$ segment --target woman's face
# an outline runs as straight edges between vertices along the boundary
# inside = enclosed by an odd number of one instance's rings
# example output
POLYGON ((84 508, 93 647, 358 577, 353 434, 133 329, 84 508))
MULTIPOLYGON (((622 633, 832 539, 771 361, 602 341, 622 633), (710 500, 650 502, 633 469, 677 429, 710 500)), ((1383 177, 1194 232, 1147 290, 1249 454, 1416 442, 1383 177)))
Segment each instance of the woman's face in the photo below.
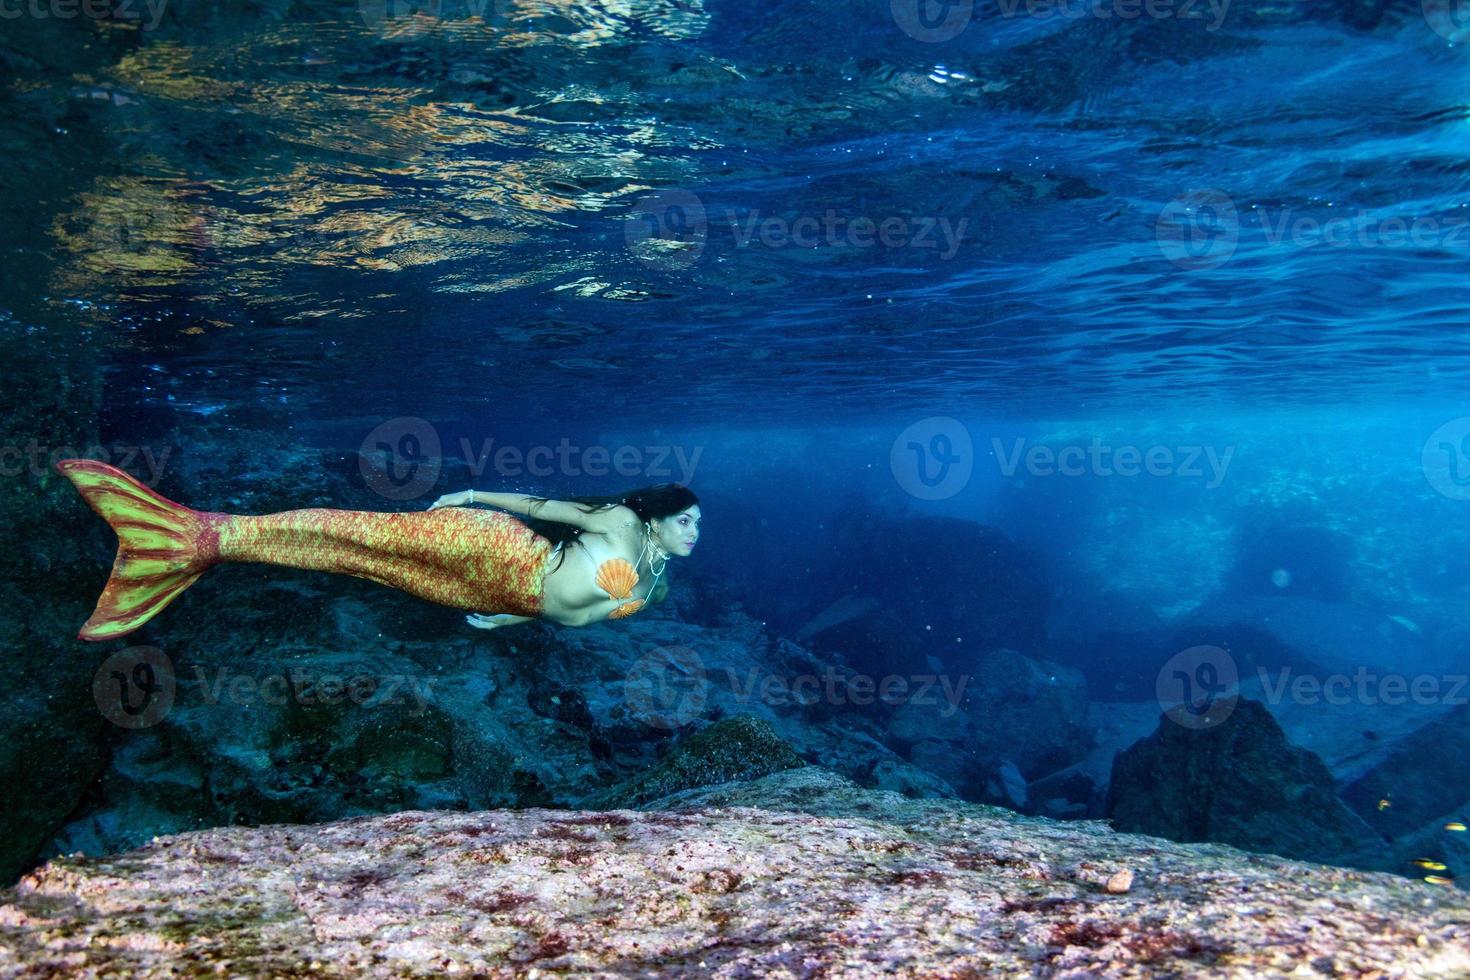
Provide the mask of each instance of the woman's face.
POLYGON ((654 522, 655 540, 664 551, 673 556, 689 556, 699 536, 701 517, 700 507, 696 504, 678 514, 654 522))

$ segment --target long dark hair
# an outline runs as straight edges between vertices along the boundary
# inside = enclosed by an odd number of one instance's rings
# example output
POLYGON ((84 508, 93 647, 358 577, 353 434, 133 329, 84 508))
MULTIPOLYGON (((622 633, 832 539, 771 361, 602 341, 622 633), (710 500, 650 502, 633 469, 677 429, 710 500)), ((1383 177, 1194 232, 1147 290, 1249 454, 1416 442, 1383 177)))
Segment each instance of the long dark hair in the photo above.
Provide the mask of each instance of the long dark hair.
MULTIPOLYGON (((567 497, 561 499, 576 504, 586 513, 592 513, 620 505, 628 507, 644 522, 668 517, 681 513, 699 502, 695 494, 682 484, 666 483, 650 486, 615 495, 567 497)), ((558 564, 565 560, 566 548, 578 542, 584 529, 569 524, 528 516, 524 521, 532 531, 556 544, 564 545, 558 564)), ((532 497, 533 501, 544 503, 550 498, 532 497)))

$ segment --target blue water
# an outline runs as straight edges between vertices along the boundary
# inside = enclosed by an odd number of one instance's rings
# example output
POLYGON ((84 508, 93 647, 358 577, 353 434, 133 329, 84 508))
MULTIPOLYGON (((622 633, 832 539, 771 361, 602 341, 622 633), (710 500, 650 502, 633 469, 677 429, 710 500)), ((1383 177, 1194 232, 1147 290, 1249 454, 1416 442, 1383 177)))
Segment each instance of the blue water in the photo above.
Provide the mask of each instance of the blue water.
MULTIPOLYGON (((261 2, 168 5, 155 25, 26 15, 0 23, 4 148, 0 343, 13 361, 5 436, 6 508, 26 535, 5 578, 18 621, 37 622, 53 663, 94 653, 68 639, 103 581, 112 541, 44 465, 73 451, 105 458, 192 507, 243 512, 311 505, 410 510, 465 487, 573 496, 677 479, 699 492, 706 521, 699 551, 676 575, 676 617, 715 630, 746 614, 775 643, 801 637, 816 658, 871 671, 974 671, 977 655, 1006 648, 1077 673, 1092 705, 1139 704, 1152 731, 1175 654, 1196 643, 1228 650, 1233 669, 1433 676, 1440 685, 1416 713, 1359 701, 1350 718, 1292 714, 1286 734, 1327 758, 1342 795, 1370 824, 1378 783, 1358 783, 1395 739, 1466 709, 1446 693, 1465 670, 1470 458, 1469 360, 1469 36, 1439 4, 1157 5, 1139 17, 1125 1, 1055 9, 1038 3, 632 1, 624 3, 261 2), (811 632, 840 600, 869 602, 860 616, 811 632)), ((179 624, 216 616, 232 656, 318 642, 269 616, 267 573, 223 570, 198 584, 143 637, 181 657, 179 624)), ((283 582, 340 603, 383 603, 375 637, 402 643, 465 639, 461 615, 374 597, 373 587, 288 573, 283 582)), ((136 825, 88 838, 76 824, 117 810, 99 768, 32 848, 120 847, 152 828, 136 825)), ((1423 771, 1412 782, 1420 824, 1470 803, 1423 771)), ((1376 867, 1401 871, 1403 825, 1385 829, 1376 867)), ((1026 781, 1081 760, 1065 754, 1016 765, 1026 781)), ((920 770, 924 758, 878 717, 874 731, 920 770)), ((571 788, 552 784, 511 802, 577 803, 571 788)), ((80 676, 51 682, 85 702, 90 662, 80 676)), ((610 785, 631 771, 626 753, 597 772, 610 785)), ((957 795, 993 801, 982 772, 957 795)))
POLYGON ((82 117, 107 145, 102 159, 75 160, 81 128, 47 134, 35 150, 93 175, 68 187, 51 229, 49 305, 87 304, 119 403, 183 410, 268 402, 282 425, 343 414, 462 413, 474 405, 529 417, 784 421, 814 411, 835 419, 919 406, 980 406, 1002 413, 1096 412, 1148 403, 1201 408, 1394 400, 1457 390, 1465 287, 1464 54, 1407 3, 1345 18, 1324 8, 1225 9, 1185 19, 1011 14, 990 4, 945 6, 964 30, 933 42, 904 5, 638 3, 625 9, 502 7, 485 20, 465 5, 275 4, 262 15, 177 9, 78 84, 35 87, 19 96, 25 108, 82 117), (629 246, 649 232, 664 249, 629 246))

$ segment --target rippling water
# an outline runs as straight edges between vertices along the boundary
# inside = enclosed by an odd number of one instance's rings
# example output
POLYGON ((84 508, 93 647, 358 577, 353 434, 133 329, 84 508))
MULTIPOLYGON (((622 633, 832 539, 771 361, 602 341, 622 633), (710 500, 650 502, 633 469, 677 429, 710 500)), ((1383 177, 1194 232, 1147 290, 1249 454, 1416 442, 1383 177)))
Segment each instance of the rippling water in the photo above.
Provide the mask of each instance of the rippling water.
POLYGON ((1165 405, 1264 405, 1453 395, 1465 382, 1467 83, 1470 61, 1449 11, 1404 4, 1153 3, 1138 3, 767 3, 721 0, 198 3, 174 0, 148 30, 152 7, 107 22, 26 15, 0 25, 10 77, 2 135, 12 163, 5 187, 8 332, 46 328, 37 357, 95 356, 114 404, 206 410, 267 404, 294 418, 510 405, 526 415, 779 419, 815 409, 833 418, 914 405, 978 404, 998 413, 1165 405))

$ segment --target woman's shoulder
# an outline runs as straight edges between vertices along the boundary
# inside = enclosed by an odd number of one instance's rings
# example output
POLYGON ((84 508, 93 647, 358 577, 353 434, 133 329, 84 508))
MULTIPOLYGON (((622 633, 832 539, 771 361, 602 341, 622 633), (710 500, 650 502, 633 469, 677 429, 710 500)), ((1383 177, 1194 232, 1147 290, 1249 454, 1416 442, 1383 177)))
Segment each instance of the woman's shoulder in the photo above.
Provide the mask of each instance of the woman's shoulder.
POLYGON ((596 532, 615 537, 631 533, 641 528, 641 521, 632 509, 622 504, 611 504, 596 513, 596 532))

